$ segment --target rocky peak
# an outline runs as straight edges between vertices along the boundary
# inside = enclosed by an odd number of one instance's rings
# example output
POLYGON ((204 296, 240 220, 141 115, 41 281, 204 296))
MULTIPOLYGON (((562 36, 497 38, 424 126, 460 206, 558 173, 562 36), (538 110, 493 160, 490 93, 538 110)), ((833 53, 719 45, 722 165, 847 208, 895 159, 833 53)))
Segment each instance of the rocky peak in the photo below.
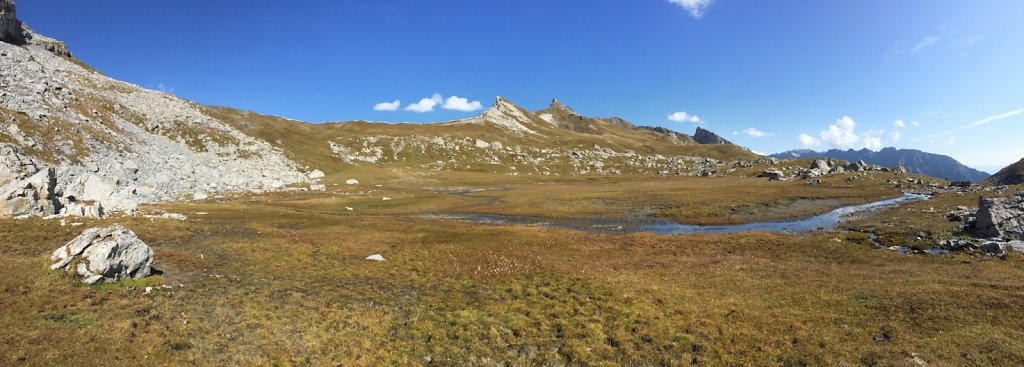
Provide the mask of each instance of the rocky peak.
POLYGON ((733 143, 710 131, 702 128, 698 126, 693 137, 695 141, 701 144, 733 144, 733 143))
POLYGON ((72 55, 66 44, 58 40, 43 36, 35 33, 26 25, 16 17, 16 7, 13 0, 0 0, 0 41, 20 46, 28 45, 38 47, 60 56, 67 57, 71 57, 72 55))
POLYGON ((524 110, 505 98, 498 96, 494 105, 472 120, 493 123, 517 133, 536 133, 526 126, 532 119, 524 110))
POLYGON ((564 112, 570 114, 576 115, 575 111, 569 107, 563 104, 555 97, 551 102, 548 109, 551 111, 555 111, 564 112))

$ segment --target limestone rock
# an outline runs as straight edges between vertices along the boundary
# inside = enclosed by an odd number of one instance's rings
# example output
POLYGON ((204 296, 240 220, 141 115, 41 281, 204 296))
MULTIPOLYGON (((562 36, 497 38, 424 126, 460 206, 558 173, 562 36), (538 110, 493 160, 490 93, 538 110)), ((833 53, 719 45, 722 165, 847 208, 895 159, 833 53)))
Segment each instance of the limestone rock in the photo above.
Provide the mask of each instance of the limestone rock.
POLYGON ((152 272, 153 250, 137 237, 134 232, 118 224, 103 228, 91 228, 84 231, 77 237, 54 251, 50 260, 58 261, 50 266, 53 270, 69 268, 74 263, 73 269, 82 277, 84 282, 91 284, 103 281, 116 281, 127 278, 133 278, 137 279, 148 275, 152 272))
POLYGON ((359 181, 355 179, 349 179, 345 181, 346 186, 347 185, 358 185, 359 183, 359 181))
POLYGON ((967 230, 977 236, 988 238, 1024 239, 1024 192, 1019 192, 1009 198, 990 198, 980 197, 979 202, 979 208, 975 216, 975 220, 967 224, 967 230))
POLYGON ((373 254, 375 255, 368 256, 366 259, 366 260, 373 261, 383 261, 387 260, 381 255, 379 254, 373 254))
POLYGON ((308 174, 308 178, 312 180, 315 180, 324 178, 325 176, 324 172, 323 172, 318 169, 314 170, 308 174))

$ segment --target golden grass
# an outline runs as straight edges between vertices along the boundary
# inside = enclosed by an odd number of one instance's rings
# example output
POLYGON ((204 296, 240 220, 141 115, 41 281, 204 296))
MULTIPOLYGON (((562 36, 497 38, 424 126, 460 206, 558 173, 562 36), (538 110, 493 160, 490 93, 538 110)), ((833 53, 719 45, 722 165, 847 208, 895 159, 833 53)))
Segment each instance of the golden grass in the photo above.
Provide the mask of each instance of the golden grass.
MULTIPOLYGON (((88 221, 87 227, 121 221, 155 248, 160 277, 88 287, 68 276, 46 270, 48 253, 80 232, 82 227, 61 227, 55 221, 0 221, 0 249, 6 256, 0 280, 0 364, 317 365, 749 365, 906 365, 911 352, 936 365, 1016 365, 1024 361, 1024 281, 1024 263, 1018 255, 1004 261, 967 256, 900 256, 891 251, 873 250, 862 234, 824 233, 789 235, 765 233, 672 236, 593 233, 546 228, 490 226, 422 218, 416 215, 431 207, 458 208, 481 201, 508 211, 527 210, 547 192, 548 196, 575 195, 583 183, 528 184, 514 181, 496 204, 471 197, 424 192, 396 176, 381 175, 384 188, 332 187, 330 192, 245 196, 223 203, 165 205, 161 208, 191 216, 186 223, 137 218, 88 221), (364 256, 381 252, 387 262, 364 262, 364 256), (145 285, 158 287, 151 295, 142 295, 145 285), (388 203, 378 198, 385 194, 396 198, 388 203)), ((675 199, 678 205, 712 196, 727 205, 753 200, 733 197, 737 188, 756 184, 738 178, 715 185, 724 189, 675 199)), ((604 197, 616 192, 628 199, 641 196, 628 190, 637 185, 616 180, 592 180, 588 186, 604 197)), ((816 196, 863 200, 888 190, 862 190, 863 197, 824 184, 816 196)), ((595 204, 584 194, 577 208, 582 213, 600 213, 624 203, 595 204)), ((670 183, 653 183, 641 193, 674 188, 670 183)), ((696 184, 682 182, 674 190, 696 184)))

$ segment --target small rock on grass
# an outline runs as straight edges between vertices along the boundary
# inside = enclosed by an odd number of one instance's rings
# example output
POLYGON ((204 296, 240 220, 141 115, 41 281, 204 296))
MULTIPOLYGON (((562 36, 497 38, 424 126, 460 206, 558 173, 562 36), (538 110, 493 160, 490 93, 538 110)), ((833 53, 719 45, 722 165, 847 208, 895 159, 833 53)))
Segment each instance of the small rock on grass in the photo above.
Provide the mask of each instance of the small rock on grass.
POLYGON ((375 261, 384 261, 386 260, 382 255, 378 254, 373 254, 375 255, 368 256, 366 259, 366 260, 375 261))

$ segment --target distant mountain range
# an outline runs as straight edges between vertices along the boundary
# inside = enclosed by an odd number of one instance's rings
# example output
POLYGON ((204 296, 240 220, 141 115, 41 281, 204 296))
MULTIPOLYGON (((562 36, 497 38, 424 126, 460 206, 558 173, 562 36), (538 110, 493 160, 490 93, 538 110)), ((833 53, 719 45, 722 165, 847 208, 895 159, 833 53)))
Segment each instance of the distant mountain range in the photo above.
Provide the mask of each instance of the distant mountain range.
POLYGON ((1024 183, 1024 159, 1023 159, 1009 166, 1004 168, 995 174, 985 180, 986 183, 994 185, 1015 185, 1024 183))
POLYGON ((770 155, 775 158, 811 158, 818 157, 844 160, 853 162, 863 160, 866 164, 885 166, 902 166, 912 173, 920 174, 957 181, 967 181, 976 182, 989 178, 989 174, 966 166, 951 157, 912 149, 899 149, 888 147, 876 152, 868 149, 856 150, 842 150, 834 149, 823 152, 818 152, 807 149, 794 150, 770 155))

